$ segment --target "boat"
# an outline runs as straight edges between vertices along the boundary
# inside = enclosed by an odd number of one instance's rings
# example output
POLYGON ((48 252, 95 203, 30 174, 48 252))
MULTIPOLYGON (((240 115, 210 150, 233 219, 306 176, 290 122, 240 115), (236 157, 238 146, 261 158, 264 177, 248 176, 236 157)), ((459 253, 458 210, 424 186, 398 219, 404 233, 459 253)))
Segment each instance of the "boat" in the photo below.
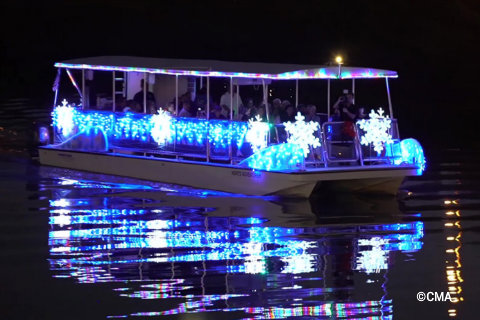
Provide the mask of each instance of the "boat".
POLYGON ((51 137, 45 140, 51 143, 39 147, 39 161, 43 165, 142 179, 254 196, 270 195, 307 198, 316 190, 323 188, 339 191, 396 195, 405 177, 421 175, 426 165, 421 144, 415 139, 400 139, 397 122, 393 115, 389 84, 389 79, 398 77, 397 72, 389 70, 346 66, 341 63, 330 65, 302 65, 129 57, 119 56, 102 56, 69 60, 55 63, 58 70, 54 85, 55 96, 53 104, 51 137), (355 122, 331 121, 330 108, 331 82, 351 80, 351 92, 355 94, 355 80, 385 78, 388 101, 388 115, 382 108, 370 111, 369 117, 355 122), (295 84, 295 107, 299 106, 299 82, 310 80, 327 81, 326 113, 318 114, 315 121, 298 112, 292 121, 274 124, 269 107, 269 86, 278 81, 289 81, 295 84), (242 110, 238 102, 240 90, 249 87, 262 88, 261 101, 267 112, 243 122, 237 119, 242 110), (230 100, 229 119, 212 119, 211 90, 219 80, 229 83, 230 100), (180 117, 181 92, 186 92, 191 100, 193 94, 204 95, 204 104, 199 108, 197 117, 180 117), (138 88, 143 107, 133 112, 124 106, 125 100, 131 100, 138 88), (102 80, 110 86, 110 94, 98 94, 93 81, 102 80), (75 90, 61 94, 60 87, 69 82, 75 90), (165 105, 173 97, 170 109, 155 108, 154 104, 165 105), (160 102, 148 100, 152 89, 160 102))

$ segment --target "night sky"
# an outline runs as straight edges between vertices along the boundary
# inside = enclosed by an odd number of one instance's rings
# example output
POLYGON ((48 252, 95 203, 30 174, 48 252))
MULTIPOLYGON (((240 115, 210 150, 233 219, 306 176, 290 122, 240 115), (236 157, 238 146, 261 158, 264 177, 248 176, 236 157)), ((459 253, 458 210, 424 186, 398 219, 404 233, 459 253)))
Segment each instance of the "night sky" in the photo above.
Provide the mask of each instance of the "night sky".
POLYGON ((63 1, 43 3, 37 2, 3 0, 0 6, 0 98, 25 97, 43 101, 46 108, 51 98, 51 86, 55 75, 54 62, 72 58, 103 55, 125 55, 176 58, 216 59, 220 60, 312 64, 323 64, 332 60, 336 53, 342 53, 348 65, 390 69, 398 71, 400 78, 392 81, 392 95, 395 113, 399 119, 402 137, 414 136, 429 146, 458 146, 465 143, 475 143, 480 115, 477 93, 480 87, 480 4, 473 0, 453 1, 306 1, 273 2, 265 1, 177 1, 169 3, 142 0, 134 1, 63 1))

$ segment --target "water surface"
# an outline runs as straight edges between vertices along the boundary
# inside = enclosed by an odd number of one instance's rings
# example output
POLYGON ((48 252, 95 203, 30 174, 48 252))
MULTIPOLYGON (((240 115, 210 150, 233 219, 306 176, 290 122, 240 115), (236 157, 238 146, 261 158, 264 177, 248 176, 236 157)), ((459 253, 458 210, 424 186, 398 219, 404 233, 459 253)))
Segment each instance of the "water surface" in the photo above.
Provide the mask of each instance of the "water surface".
POLYGON ((444 149, 430 153, 429 167, 425 176, 406 180, 400 199, 331 194, 320 195, 310 200, 281 199, 274 197, 248 197, 204 190, 41 166, 32 161, 22 146, 22 134, 14 127, 4 127, 2 138, 7 141, 0 156, 0 236, 2 247, 0 270, 2 307, 0 313, 6 319, 337 319, 450 319, 476 319, 476 302, 480 293, 478 288, 479 244, 480 172, 477 168, 480 152, 475 150, 444 149), (453 301, 439 302, 418 302, 416 296, 419 291, 449 292, 453 301))

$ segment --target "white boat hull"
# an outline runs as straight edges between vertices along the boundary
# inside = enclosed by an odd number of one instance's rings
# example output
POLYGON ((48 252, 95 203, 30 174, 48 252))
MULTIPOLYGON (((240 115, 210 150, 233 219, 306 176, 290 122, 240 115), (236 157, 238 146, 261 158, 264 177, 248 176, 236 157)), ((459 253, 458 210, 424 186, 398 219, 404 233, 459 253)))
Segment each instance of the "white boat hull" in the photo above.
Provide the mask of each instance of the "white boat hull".
POLYGON ((344 191, 384 193, 389 194, 396 194, 398 188, 405 176, 417 175, 417 168, 413 166, 348 166, 342 167, 309 169, 302 172, 272 172, 255 170, 220 164, 170 159, 165 159, 108 153, 93 153, 55 149, 47 147, 39 148, 40 163, 45 165, 134 178, 189 186, 205 189, 209 189, 249 195, 276 195, 296 197, 309 197, 316 185, 324 183, 344 191))

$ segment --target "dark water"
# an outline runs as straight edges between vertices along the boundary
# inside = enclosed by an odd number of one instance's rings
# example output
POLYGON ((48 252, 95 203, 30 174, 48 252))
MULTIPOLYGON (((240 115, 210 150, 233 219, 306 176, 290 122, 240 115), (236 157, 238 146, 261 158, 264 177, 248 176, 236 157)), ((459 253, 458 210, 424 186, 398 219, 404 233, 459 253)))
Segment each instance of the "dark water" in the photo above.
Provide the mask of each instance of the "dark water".
MULTIPOLYGON (((0 139, 4 151, 0 156, 0 167, 1 319, 170 319, 477 319, 479 250, 480 238, 480 171, 477 165, 480 158, 480 150, 441 149, 429 151, 429 169, 424 176, 406 181, 401 199, 339 195, 321 195, 309 200, 288 200, 269 197, 246 197, 169 185, 39 166, 28 157, 31 147, 28 129, 33 127, 26 116, 24 121, 6 121, 11 105, 3 103, 0 139), (434 302, 417 302, 417 293, 421 292, 449 293, 452 301, 434 302)), ((25 101, 20 101, 15 112, 27 109, 25 101)))

